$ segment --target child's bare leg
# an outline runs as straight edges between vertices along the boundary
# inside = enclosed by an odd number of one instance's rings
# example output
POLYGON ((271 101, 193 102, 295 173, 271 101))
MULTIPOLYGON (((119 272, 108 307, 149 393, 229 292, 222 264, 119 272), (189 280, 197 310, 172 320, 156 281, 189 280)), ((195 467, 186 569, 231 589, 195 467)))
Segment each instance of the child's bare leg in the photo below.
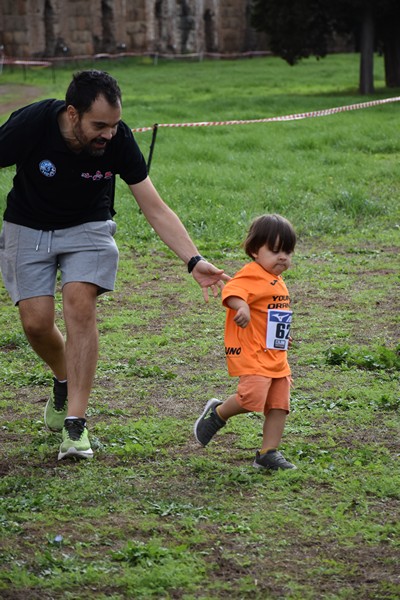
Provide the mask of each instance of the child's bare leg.
POLYGON ((236 398, 236 394, 232 395, 225 401, 216 408, 217 412, 221 419, 227 421, 230 417, 249 412, 249 411, 245 409, 237 402, 236 398))
POLYGON ((285 459, 277 449, 281 441, 287 416, 287 412, 282 409, 271 409, 266 415, 263 430, 263 446, 260 452, 257 451, 253 466, 260 469, 272 470, 285 469, 296 469, 296 466, 285 459))
POLYGON ((194 426, 194 434, 197 440, 201 445, 206 446, 220 429, 226 425, 226 421, 231 417, 240 414, 250 412, 242 407, 237 403, 236 394, 229 397, 226 401, 222 402, 214 398, 208 401, 201 416, 197 420, 194 426))
POLYGON ((263 428, 263 441, 261 453, 263 453, 272 448, 278 448, 280 444, 286 422, 287 414, 285 410, 277 409, 271 409, 266 415, 263 428))

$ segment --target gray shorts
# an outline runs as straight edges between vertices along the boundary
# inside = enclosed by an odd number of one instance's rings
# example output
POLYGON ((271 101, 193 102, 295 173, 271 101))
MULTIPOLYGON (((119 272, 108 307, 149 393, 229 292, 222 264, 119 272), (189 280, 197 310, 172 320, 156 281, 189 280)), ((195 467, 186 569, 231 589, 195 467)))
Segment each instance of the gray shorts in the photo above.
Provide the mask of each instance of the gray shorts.
POLYGON ((70 282, 87 282, 98 286, 99 294, 114 289, 119 253, 114 238, 116 225, 113 220, 84 223, 74 227, 52 231, 40 231, 4 221, 0 237, 0 266, 5 286, 15 305, 21 300, 41 296, 54 296, 58 270, 61 275, 61 287, 70 282))

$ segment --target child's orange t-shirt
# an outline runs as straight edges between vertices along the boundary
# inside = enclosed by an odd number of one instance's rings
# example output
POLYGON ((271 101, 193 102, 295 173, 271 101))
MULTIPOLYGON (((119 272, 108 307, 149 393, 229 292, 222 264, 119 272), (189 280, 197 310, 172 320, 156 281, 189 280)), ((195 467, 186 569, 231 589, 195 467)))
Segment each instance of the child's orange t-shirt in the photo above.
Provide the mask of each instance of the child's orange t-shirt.
POLYGON ((290 302, 288 290, 281 276, 276 276, 268 272, 254 261, 245 265, 224 287, 222 293, 222 301, 227 310, 225 326, 225 349, 228 371, 230 376, 253 375, 260 375, 274 378, 288 376, 291 372, 287 358, 287 351, 283 350, 270 348, 272 335, 274 347, 287 346, 291 321, 290 302), (251 318, 249 324, 244 329, 237 326, 233 319, 236 314, 236 310, 230 309, 226 303, 226 299, 230 296, 235 296, 241 298, 249 305, 251 318))

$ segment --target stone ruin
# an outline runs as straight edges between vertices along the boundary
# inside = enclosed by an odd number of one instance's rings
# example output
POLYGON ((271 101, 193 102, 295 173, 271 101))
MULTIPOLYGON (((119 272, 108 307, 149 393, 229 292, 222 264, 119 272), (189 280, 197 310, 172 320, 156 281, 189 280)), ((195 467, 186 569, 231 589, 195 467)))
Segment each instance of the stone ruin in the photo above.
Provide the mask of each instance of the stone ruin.
POLYGON ((219 54, 242 53, 266 49, 262 38, 250 25, 250 0, 0 0, 0 43, 6 56, 26 59, 69 56, 90 56, 101 53, 116 54, 122 53, 155 54, 219 54))

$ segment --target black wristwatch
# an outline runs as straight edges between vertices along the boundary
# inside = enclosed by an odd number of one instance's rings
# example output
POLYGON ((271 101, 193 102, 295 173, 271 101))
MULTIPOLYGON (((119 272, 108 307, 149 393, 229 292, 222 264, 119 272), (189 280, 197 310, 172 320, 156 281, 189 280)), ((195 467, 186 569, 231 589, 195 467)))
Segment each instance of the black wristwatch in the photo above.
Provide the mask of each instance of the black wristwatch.
POLYGON ((198 262, 202 260, 206 260, 200 255, 195 255, 197 256, 193 256, 189 261, 187 265, 188 271, 188 273, 191 273, 198 262))

